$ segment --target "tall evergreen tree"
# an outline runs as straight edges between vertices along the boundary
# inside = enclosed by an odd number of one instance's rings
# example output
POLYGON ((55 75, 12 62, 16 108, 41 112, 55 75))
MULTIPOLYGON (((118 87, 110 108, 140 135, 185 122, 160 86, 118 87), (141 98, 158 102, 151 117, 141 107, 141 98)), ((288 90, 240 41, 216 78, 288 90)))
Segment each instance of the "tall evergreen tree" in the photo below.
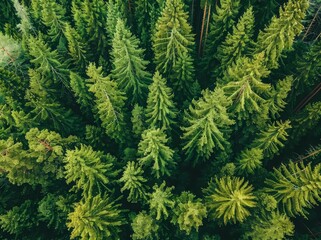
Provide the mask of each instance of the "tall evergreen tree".
POLYGON ((149 88, 149 92, 147 100, 147 106, 145 111, 146 113, 146 120, 150 127, 160 128, 164 130, 170 129, 172 124, 175 123, 175 118, 177 114, 177 111, 173 101, 173 94, 171 89, 166 86, 166 80, 160 75, 157 70, 153 77, 153 82, 149 88))
POLYGON ((143 54, 144 50, 139 47, 140 43, 138 39, 126 28, 124 22, 120 19, 118 19, 115 32, 112 43, 112 50, 111 54, 113 58, 113 64, 112 77, 117 81, 119 88, 129 96, 130 96, 130 100, 134 103, 138 102, 142 103, 144 101, 147 94, 147 89, 150 82, 150 74, 146 70, 148 62, 143 59, 143 54))
POLYGON ((229 117, 227 113, 227 108, 231 102, 224 96, 224 92, 218 88, 213 92, 207 90, 203 91, 202 96, 199 100, 193 100, 188 111, 185 112, 185 117, 186 127, 182 127, 183 133, 182 139, 186 142, 183 148, 185 150, 188 159, 194 159, 194 165, 198 160, 198 158, 203 158, 208 159, 215 150, 219 150, 223 151, 229 144, 228 140, 227 127, 235 123, 229 117))
POLYGON ((139 159, 140 164, 144 166, 152 165, 152 171, 154 175, 158 178, 165 175, 169 176, 172 169, 176 164, 173 159, 174 151, 167 146, 168 139, 166 135, 163 130, 159 129, 151 128, 152 129, 145 130, 142 135, 142 139, 138 146, 138 153, 141 157, 139 159))
POLYGON ((158 226, 153 218, 144 211, 138 214, 133 220, 132 224, 131 224, 133 231, 134 232, 132 236, 133 240, 137 240, 142 239, 151 240, 157 238, 157 231, 159 227, 158 226))
POLYGON ((300 34, 303 28, 302 21, 304 18, 307 10, 309 6, 309 0, 289 0, 283 8, 280 9, 279 17, 273 16, 270 24, 264 30, 259 33, 255 52, 258 53, 263 52, 265 57, 264 60, 265 64, 269 69, 278 67, 278 61, 281 56, 283 50, 290 50, 293 44, 294 38, 300 34))
POLYGON ((115 139, 122 141, 124 138, 124 128, 125 122, 123 110, 126 98, 123 92, 120 91, 116 82, 111 81, 109 77, 103 77, 102 67, 96 68, 94 64, 90 64, 87 69, 87 75, 91 78, 87 80, 90 92, 94 93, 96 100, 95 100, 98 111, 99 116, 102 122, 102 126, 105 128, 106 134, 115 139))
POLYGON ((291 162, 287 165, 282 164, 280 168, 274 170, 272 178, 266 180, 267 187, 267 191, 270 192, 281 205, 286 213, 290 216, 301 215, 307 218, 308 213, 307 209, 311 209, 321 201, 321 190, 320 186, 321 182, 321 164, 317 164, 313 169, 310 163, 306 165, 302 162, 298 163, 291 162))
POLYGON ((79 238, 83 240, 88 239, 119 239, 118 233, 120 230, 120 226, 125 225, 125 220, 122 215, 122 211, 119 209, 120 205, 110 200, 109 196, 103 196, 97 195, 93 197, 85 198, 74 206, 74 211, 68 214, 68 218, 69 222, 67 224, 68 228, 72 230, 70 237, 72 239, 79 238))
POLYGON ((209 210, 209 212, 214 218, 222 220, 226 224, 229 222, 237 223, 235 222, 243 222, 250 214, 249 209, 256 206, 256 197, 252 194, 253 187, 246 181, 242 178, 232 177, 227 176, 219 179, 215 178, 215 182, 210 182, 208 187, 205 191, 206 197, 206 205, 209 210), (211 185, 215 184, 215 187, 211 186, 211 185))
POLYGON ((162 74, 166 77, 169 76, 172 83, 176 82, 175 81, 175 77, 172 78, 173 73, 173 69, 182 58, 184 54, 191 55, 193 51, 193 43, 194 37, 192 33, 192 29, 187 20, 189 15, 183 10, 184 6, 183 2, 180 0, 167 0, 164 8, 161 15, 156 24, 155 33, 153 37, 153 47, 155 58, 156 69, 162 74))

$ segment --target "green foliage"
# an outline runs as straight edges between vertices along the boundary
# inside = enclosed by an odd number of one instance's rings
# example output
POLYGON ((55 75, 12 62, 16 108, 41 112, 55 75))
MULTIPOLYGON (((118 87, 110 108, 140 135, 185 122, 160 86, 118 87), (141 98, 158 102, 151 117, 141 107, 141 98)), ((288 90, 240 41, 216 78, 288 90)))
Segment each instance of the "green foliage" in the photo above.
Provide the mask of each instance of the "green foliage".
POLYGON ((320 200, 321 202, 321 190, 320 186, 321 182, 321 163, 312 168, 311 163, 306 165, 302 163, 304 162, 296 163, 291 162, 287 165, 282 164, 279 169, 274 169, 273 178, 265 180, 268 187, 267 191, 271 193, 275 198, 282 206, 285 212, 290 216, 301 215, 307 218, 307 209, 311 209, 313 205, 317 205, 320 200))
POLYGON ((202 62, 201 63, 203 71, 207 72, 212 70, 214 66, 215 61, 214 61, 217 53, 217 49, 221 44, 225 38, 228 32, 233 26, 240 7, 240 0, 220 0, 220 5, 216 5, 215 13, 212 16, 212 20, 210 24, 210 28, 209 32, 208 37, 205 41, 205 45, 204 46, 202 62))
POLYGON ((265 65, 269 68, 278 68, 278 61, 281 56, 283 50, 287 50, 291 49, 295 37, 301 33, 303 26, 301 22, 304 18, 309 4, 309 0, 290 0, 284 7, 280 9, 279 17, 273 16, 271 22, 264 30, 259 33, 255 52, 259 53, 263 52, 265 57, 264 59, 265 65))
POLYGON ((156 67, 158 71, 165 76, 169 74, 173 74, 173 69, 180 60, 181 60, 184 53, 190 55, 192 52, 194 36, 193 36, 191 27, 187 21, 188 17, 187 13, 183 11, 184 3, 180 0, 167 0, 165 6, 162 11, 162 13, 157 22, 156 25, 155 33, 153 37, 153 48, 155 56, 155 61, 156 67))
POLYGON ((230 101, 224 96, 224 92, 218 88, 213 92, 206 90, 202 92, 202 97, 198 100, 193 100, 189 108, 189 111, 186 111, 184 116, 187 126, 182 128, 184 133, 182 138, 185 142, 183 149, 186 153, 188 159, 194 159, 194 163, 200 158, 208 159, 215 150, 220 150, 224 151, 229 142, 227 141, 228 137, 226 133, 227 128, 235 122, 230 120, 226 108, 230 105, 230 101))
POLYGON ((254 19, 253 8, 249 7, 233 28, 232 33, 228 33, 223 43, 218 47, 217 52, 217 57, 220 62, 220 67, 223 72, 230 66, 238 59, 246 53, 248 52, 252 44, 252 40, 254 24, 254 19))
POLYGON ((97 195, 93 197, 85 198, 80 202, 75 204, 73 212, 68 214, 68 219, 69 221, 67 225, 69 229, 73 229, 72 230, 70 237, 72 239, 78 238, 83 240, 92 239, 102 240, 105 239, 119 239, 118 234, 121 225, 125 224, 125 220, 122 216, 122 211, 118 209, 121 206, 113 201, 111 201, 109 197, 97 195))
POLYGON ((179 225, 180 229, 180 230, 184 231, 188 234, 190 234, 191 230, 195 228, 196 231, 198 231, 199 227, 203 225, 203 220, 207 215, 207 211, 205 206, 201 203, 201 199, 195 199, 195 195, 192 194, 188 192, 182 192, 176 202, 177 205, 174 209, 174 214, 172 220, 172 222, 179 225))
POLYGON ((103 189, 107 187, 106 185, 110 182, 111 178, 115 176, 116 172, 112 168, 116 159, 110 155, 105 155, 101 152, 95 151, 89 146, 81 145, 81 149, 77 148, 74 150, 68 150, 64 159, 65 165, 65 177, 67 183, 75 182, 74 189, 83 191, 84 196, 92 196, 95 194, 103 192, 103 189))
POLYGON ((269 124, 266 130, 261 131, 256 138, 251 146, 256 147, 262 149, 266 157, 271 157, 278 152, 281 147, 285 147, 282 141, 287 141, 288 133, 285 131, 291 128, 290 121, 288 120, 284 122, 278 121, 276 122, 271 125, 269 124))
POLYGON ((162 128, 160 129, 166 130, 170 129, 171 125, 175 123, 175 118, 177 114, 177 111, 173 101, 173 94, 171 89, 166 86, 166 80, 160 75, 157 70, 153 78, 153 82, 149 88, 149 92, 147 101, 146 114, 146 121, 149 125, 149 127, 162 128))
POLYGON ((158 178, 165 175, 170 175, 171 170, 176 164, 173 158, 174 151, 166 145, 168 141, 167 137, 163 130, 159 129, 151 128, 152 129, 145 130, 142 134, 142 138, 138 146, 138 153, 140 157, 138 162, 143 166, 148 166, 152 165, 152 173, 158 178))
POLYGON ((129 194, 127 200, 130 202, 137 203, 135 202, 141 201, 145 202, 147 199, 147 193, 148 187, 146 184, 147 180, 143 176, 144 171, 142 169, 137 163, 133 162, 128 162, 125 168, 122 177, 118 180, 124 185, 121 189, 122 192, 126 191, 124 190, 129 190, 129 194))
POLYGON ((3 67, 7 66, 8 65, 13 64, 16 60, 21 54, 21 47, 18 41, 9 36, 1 34, 0 32, 0 50, 1 48, 0 55, 0 66, 3 67))
POLYGON ((20 234, 27 230, 30 230, 37 222, 35 215, 33 213, 34 208, 32 205, 32 201, 28 200, 19 206, 15 206, 5 214, 1 215, 0 216, 0 225, 3 230, 12 234, 20 234))
POLYGON ((118 84, 119 88, 129 96, 131 101, 135 103, 138 102, 142 103, 145 99, 147 92, 147 88, 149 84, 150 80, 150 74, 146 71, 146 67, 148 62, 143 59, 143 54, 144 50, 139 47, 140 43, 138 39, 126 28, 124 22, 120 19, 118 19, 116 27, 114 36, 112 42, 112 50, 111 54, 113 58, 113 65, 112 76, 118 84))
POLYGON ((149 205, 152 215, 155 216, 156 214, 156 220, 165 219, 169 216, 169 210, 170 210, 174 207, 175 203, 173 199, 173 196, 172 191, 175 187, 166 187, 166 182, 164 181, 159 187, 157 184, 153 186, 153 190, 154 190, 150 195, 149 205))
POLYGON ((256 218, 256 220, 250 227, 251 231, 245 235, 248 237, 250 237, 250 239, 257 240, 272 240, 285 239, 288 237, 293 236, 294 230, 294 225, 289 218, 285 214, 281 214, 278 212, 273 212, 270 215, 258 218, 256 218))
POLYGON ((252 194, 253 187, 246 181, 242 178, 232 177, 224 177, 219 179, 215 178, 215 182, 210 182, 210 185, 215 184, 215 188, 209 186, 208 188, 210 191, 207 192, 206 201, 206 205, 211 215, 216 219, 222 220, 226 224, 229 222, 235 223, 238 222, 243 222, 250 214, 249 209, 255 207, 256 203, 256 197, 252 194), (213 189, 212 192, 210 189, 213 189))
POLYGON ((140 138, 143 131, 144 131, 145 127, 145 123, 144 108, 140 106, 137 104, 135 104, 133 109, 132 112, 131 123, 132 121, 132 131, 138 139, 139 138, 140 138))
POLYGON ((144 211, 143 211, 136 215, 136 216, 133 220, 132 224, 131 224, 133 231, 132 239, 137 240, 142 239, 149 240, 155 239, 155 234, 156 234, 159 227, 158 226, 153 218, 144 211))
POLYGON ((262 150, 258 148, 254 148, 250 149, 247 149, 241 152, 239 157, 237 159, 237 167, 238 171, 242 174, 253 174, 257 168, 261 168, 262 166, 263 154, 263 150, 262 150))
POLYGON ((94 93, 95 97, 96 106, 98 110, 98 115, 102 122, 102 126, 106 129, 106 134, 115 139, 120 140, 124 139, 124 116, 123 109, 125 102, 126 98, 123 92, 120 91, 116 82, 111 81, 109 77, 103 77, 102 67, 96 68, 94 64, 90 64, 87 69, 87 74, 89 78, 87 81, 89 88, 90 92, 94 93))

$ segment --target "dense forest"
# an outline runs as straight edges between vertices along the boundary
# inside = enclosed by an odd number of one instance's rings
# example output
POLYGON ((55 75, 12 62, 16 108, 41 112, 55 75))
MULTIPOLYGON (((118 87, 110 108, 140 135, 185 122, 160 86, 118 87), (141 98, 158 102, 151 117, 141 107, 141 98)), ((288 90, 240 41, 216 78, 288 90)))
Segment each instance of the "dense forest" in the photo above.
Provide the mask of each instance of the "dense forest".
POLYGON ((282 239, 321 239, 321 0, 0 0, 0 240, 122 239, 199 240, 251 239, 255 240, 282 239))

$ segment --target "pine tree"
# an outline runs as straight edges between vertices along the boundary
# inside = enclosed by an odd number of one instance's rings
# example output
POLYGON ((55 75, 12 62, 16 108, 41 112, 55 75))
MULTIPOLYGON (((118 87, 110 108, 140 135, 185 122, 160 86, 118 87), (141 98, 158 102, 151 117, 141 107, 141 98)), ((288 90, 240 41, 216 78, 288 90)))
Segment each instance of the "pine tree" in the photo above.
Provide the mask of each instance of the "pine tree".
POLYGON ((149 205, 151 213, 155 216, 156 214, 156 220, 165 219, 169 216, 169 210, 173 208, 175 204, 173 197, 172 191, 175 187, 166 187, 166 182, 164 181, 159 187, 157 184, 153 186, 153 190, 154 190, 150 195, 149 205))
POLYGON ((301 215, 307 218, 308 211, 306 210, 313 208, 313 206, 318 204, 321 200, 321 187, 320 189, 321 181, 321 164, 317 164, 313 169, 310 162, 308 165, 303 164, 303 162, 297 163, 291 162, 287 165, 282 164, 280 168, 274 170, 272 178, 266 180, 267 187, 267 191, 272 194, 275 198, 282 206, 285 212, 290 216, 301 215))
POLYGON ((221 73, 215 75, 219 76, 222 73, 238 59, 246 54, 249 50, 252 44, 252 40, 254 24, 254 17, 253 8, 249 7, 239 20, 237 24, 233 28, 232 33, 228 33, 223 43, 218 47, 217 52, 217 58, 220 62, 220 68, 221 73))
POLYGON ((240 7, 240 0, 220 0, 220 6, 216 4, 216 10, 212 17, 212 21, 210 25, 209 35, 204 44, 204 54, 202 58, 201 64, 202 68, 202 72, 210 72, 215 66, 215 59, 217 52, 217 47, 221 45, 222 42, 225 38, 228 32, 233 26, 240 7))
POLYGON ((193 100, 188 112, 185 112, 184 120, 187 124, 186 127, 182 127, 183 133, 184 131, 182 138, 185 142, 183 149, 186 153, 188 159, 194 159, 194 165, 198 160, 198 158, 203 158, 208 159, 215 150, 219 150, 223 151, 229 146, 228 137, 226 133, 227 127, 232 125, 234 122, 229 119, 226 108, 230 105, 230 101, 224 96, 224 93, 221 89, 217 88, 214 92, 205 89, 202 93, 202 97, 198 100, 193 100))
POLYGON ((128 201, 131 202, 135 203, 140 201, 145 202, 147 199, 147 194, 148 186, 146 185, 147 179, 142 176, 144 172, 140 166, 134 162, 128 162, 125 168, 122 176, 119 180, 123 185, 122 189, 121 187, 121 192, 124 192, 125 190, 129 190, 129 194, 127 198, 128 201))
POLYGON ((246 233, 245 235, 246 237, 250 237, 250 239, 257 240, 268 240, 281 239, 285 239, 288 237, 293 236, 294 232, 294 225, 289 218, 289 217, 284 214, 280 214, 279 212, 272 212, 272 214, 267 216, 259 217, 258 216, 250 227, 250 232, 246 233))
POLYGON ((176 202, 176 205, 174 209, 174 213, 173 217, 171 221, 172 222, 179 225, 180 230, 185 231, 188 235, 191 233, 192 229, 194 229, 198 232, 199 227, 203 225, 203 220, 207 215, 207 211, 205 206, 201 203, 201 199, 195 199, 195 195, 191 193, 187 192, 182 192, 180 196, 178 198, 176 202))
POLYGON ((260 31, 256 45, 255 53, 259 53, 263 52, 265 57, 264 60, 265 64, 269 69, 278 68, 278 61, 282 54, 283 50, 287 50, 291 49, 295 37, 301 33, 303 26, 301 22, 304 18, 307 10, 309 6, 309 0, 290 0, 284 7, 280 9, 279 17, 273 16, 270 25, 265 28, 264 31, 260 31))
POLYGON ((124 117, 123 108, 125 104, 126 98, 123 93, 119 90, 116 82, 111 81, 109 77, 103 77, 102 67, 96 68, 94 64, 90 64, 87 69, 87 75, 91 78, 87 81, 89 88, 90 92, 94 93, 95 97, 96 106, 98 110, 98 114, 102 122, 102 125, 105 129, 107 135, 122 142, 125 136, 124 129, 125 122, 124 117))
POLYGON ((125 224, 125 220, 122 216, 122 212, 123 211, 119 210, 120 205, 110 200, 109 196, 102 196, 98 195, 93 197, 85 198, 80 202, 75 204, 73 212, 68 214, 68 218, 69 222, 67 224, 68 228, 72 230, 70 237, 70 239, 78 238, 83 240, 90 239, 119 239, 118 232, 120 231, 119 227, 125 224))
MULTIPOLYGON (((194 37, 192 33, 192 29, 187 20, 188 16, 186 12, 183 11, 184 5, 181 0, 167 0, 164 8, 161 15, 158 20, 156 24, 156 28, 155 33, 153 37, 153 48, 155 56, 155 60, 156 68, 160 73, 167 77, 173 74, 173 69, 176 65, 178 61, 180 61, 184 53, 188 55, 192 54, 193 43, 194 37)), ((174 82, 175 78, 170 80, 174 82)))
POLYGON ((147 88, 149 84, 150 80, 150 74, 146 70, 148 62, 143 59, 143 54, 144 50, 139 47, 140 43, 138 39, 126 28, 124 22, 120 19, 118 19, 115 32, 112 43, 112 50, 111 54, 113 58, 113 66, 112 75, 113 79, 117 82, 120 89, 125 92, 130 96, 130 100, 134 103, 138 102, 142 103, 144 101, 147 94, 147 88))
POLYGON ((173 101, 173 94, 171 89, 166 86, 166 80, 160 75, 157 70, 153 77, 153 82, 149 88, 149 92, 147 100, 147 106, 145 111, 146 115, 146 121, 150 127, 160 128, 164 130, 168 130, 172 127, 170 126, 175 123, 175 118, 177 114, 177 111, 173 101))
POLYGON ((215 183, 210 181, 207 192, 205 189, 206 197, 206 205, 208 209, 210 214, 216 219, 222 220, 225 225, 229 222, 243 222, 250 214, 250 208, 256 207, 256 197, 252 194, 253 187, 246 181, 242 178, 232 177, 227 176, 219 179, 215 178, 215 183))
POLYGON ((157 235, 158 226, 153 218, 144 211, 143 211, 136 215, 136 216, 133 220, 132 224, 131 224, 133 231, 132 239, 137 240, 142 239, 146 240, 150 240, 154 239, 157 235))
POLYGON ((84 196, 89 197, 99 193, 102 193, 110 182, 112 178, 118 173, 112 168, 116 160, 114 157, 108 154, 106 155, 99 151, 95 151, 89 146, 81 145, 81 147, 74 150, 68 150, 64 159, 65 165, 65 177, 68 184, 72 182, 76 184, 73 187, 74 190, 82 190, 84 196))
POLYGON ((163 130, 159 129, 151 128, 152 129, 145 130, 142 135, 142 138, 138 146, 138 155, 142 157, 139 158, 139 163, 143 166, 148 166, 152 165, 152 173, 158 178, 165 175, 170 176, 171 170, 176 164, 173 159, 174 151, 167 146, 168 139, 166 135, 163 130))
POLYGON ((271 125, 269 124, 267 128, 259 133, 256 139, 253 141, 252 146, 253 147, 259 148, 263 150, 265 157, 269 157, 270 158, 275 154, 277 154, 280 148, 284 146, 285 145, 281 142, 287 140, 288 135, 289 134, 285 131, 291 128, 290 121, 288 120, 284 122, 280 121, 277 121, 271 125))
POLYGON ((246 149, 240 153, 240 155, 237 159, 237 167, 238 171, 242 174, 253 174, 255 170, 262 167, 263 154, 263 150, 262 150, 258 148, 253 148, 251 149, 246 149))

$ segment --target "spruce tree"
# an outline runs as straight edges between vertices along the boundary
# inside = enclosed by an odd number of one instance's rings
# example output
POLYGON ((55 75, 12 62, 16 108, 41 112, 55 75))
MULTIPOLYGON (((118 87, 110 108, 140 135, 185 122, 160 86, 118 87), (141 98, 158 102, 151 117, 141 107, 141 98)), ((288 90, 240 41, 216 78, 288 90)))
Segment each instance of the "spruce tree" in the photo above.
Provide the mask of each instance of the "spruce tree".
POLYGON ((159 129, 151 128, 152 129, 145 130, 142 135, 142 138, 138 146, 138 153, 140 157, 138 162, 143 166, 151 166, 153 174, 158 178, 165 175, 169 176, 172 169, 176 164, 173 159, 174 151, 167 146, 168 139, 166 135, 163 130, 159 129))
POLYGON ((177 114, 177 110, 173 101, 173 94, 171 89, 166 86, 166 80, 160 75, 157 70, 153 77, 153 82, 149 88, 149 92, 147 100, 147 106, 145 112, 146 117, 146 121, 150 127, 160 128, 164 130, 169 130, 175 122, 175 118, 177 114))
POLYGON ((147 180, 143 175, 144 171, 142 169, 137 163, 133 162, 128 162, 125 168, 122 176, 119 180, 123 185, 122 189, 121 187, 121 192, 124 192, 125 190, 129 190, 129 194, 127 198, 129 202, 131 202, 135 203, 141 201, 143 202, 147 200, 147 195, 148 185, 146 185, 147 180))
POLYGON ((87 69, 87 75, 89 78, 87 81, 89 88, 90 92, 94 93, 95 97, 96 106, 98 110, 98 115, 102 122, 102 126, 105 128, 106 134, 112 138, 122 141, 125 135, 124 129, 125 121, 123 110, 125 104, 126 98, 123 92, 120 91, 116 82, 111 81, 109 77, 103 77, 102 67, 96 68, 94 64, 90 64, 87 69))
POLYGON ((131 102, 135 103, 138 102, 142 103, 144 101, 147 94, 147 88, 149 84, 150 80, 150 74, 146 70, 148 62, 143 59, 143 54, 144 50, 139 47, 140 43, 138 39, 127 29, 124 23, 121 19, 118 19, 112 43, 112 50, 111 54, 113 58, 113 66, 112 75, 113 79, 117 82, 119 87, 122 91, 127 93, 130 98, 131 102))
POLYGON ((278 61, 282 54, 283 50, 287 50, 291 49, 295 37, 301 33, 303 26, 301 22, 304 18, 307 10, 309 6, 309 0, 289 0, 281 10, 280 8, 279 17, 273 16, 270 24, 264 30, 259 33, 256 45, 255 53, 259 53, 263 52, 265 57, 264 60, 265 64, 269 69, 278 68, 278 61))
POLYGON ((120 230, 120 226, 125 225, 125 220, 122 215, 122 211, 119 209, 120 205, 111 200, 109 196, 103 196, 97 195, 82 199, 80 202, 74 205, 74 210, 68 214, 68 221, 67 225, 69 229, 73 229, 69 238, 72 239, 79 238, 83 240, 88 239, 119 239, 118 233, 120 230))
POLYGON ((288 136, 287 130, 291 127, 290 122, 289 120, 284 122, 278 121, 271 125, 269 124, 266 130, 261 131, 258 135, 256 139, 253 141, 252 146, 253 147, 259 148, 263 150, 265 157, 271 158, 273 155, 278 153, 280 148, 284 146, 283 142, 281 141, 286 141, 288 136))
POLYGON ((144 211, 143 211, 136 215, 136 216, 133 220, 132 224, 131 224, 133 231, 132 239, 137 240, 143 239, 147 240, 151 240, 157 238, 157 231, 159 227, 158 226, 153 218, 148 214, 144 211))
POLYGON ((250 214, 250 208, 256 207, 256 197, 252 194, 253 187, 246 181, 242 178, 232 177, 224 177, 219 179, 215 178, 215 183, 210 181, 209 186, 205 191, 206 195, 206 205, 209 210, 210 215, 216 219, 222 220, 225 225, 229 222, 243 222, 250 214), (215 184, 213 189, 213 184, 215 184))
POLYGON ((113 170, 113 166, 116 160, 113 156, 109 155, 105 155, 101 152, 95 151, 89 146, 81 145, 81 147, 74 150, 68 150, 64 159, 65 176, 67 184, 74 182, 74 190, 82 190, 82 195, 89 197, 99 193, 102 193, 107 186, 107 185, 111 180, 118 173, 113 170))
POLYGON ((193 43, 194 37, 192 33, 192 29, 187 20, 189 15, 183 10, 184 6, 183 2, 180 0, 167 0, 165 6, 162 11, 162 13, 157 22, 156 25, 155 33, 153 37, 153 47, 155 58, 156 69, 162 74, 166 77, 169 76, 171 77, 171 82, 174 83, 176 78, 170 76, 174 73, 173 69, 182 58, 184 54, 191 55, 193 51, 193 43))
POLYGON ((160 185, 158 186, 157 184, 153 186, 153 192, 149 195, 150 197, 149 204, 150 210, 153 216, 156 216, 156 220, 165 219, 169 216, 169 211, 174 207, 175 203, 173 199, 173 196, 172 191, 175 187, 166 187, 166 183, 165 181, 160 185))
POLYGON ((229 146, 227 128, 235 123, 229 117, 227 113, 227 108, 231 102, 224 95, 224 93, 221 89, 217 88, 214 92, 208 90, 202 91, 202 97, 198 100, 193 100, 188 111, 185 112, 184 120, 187 124, 186 127, 182 127, 183 133, 182 138, 185 142, 183 149, 186 153, 188 159, 193 159, 195 164, 198 160, 200 158, 208 159, 214 151, 224 151, 229 146))
POLYGON ((255 170, 262 167, 263 154, 263 150, 262 150, 259 148, 250 148, 252 149, 247 149, 241 152, 239 157, 237 159, 237 167, 238 171, 242 174, 253 174, 255 170))
POLYGON ((135 104, 133 109, 132 112, 131 120, 132 124, 132 131, 135 136, 135 137, 140 139, 142 133, 145 129, 145 123, 144 108, 140 106, 137 104, 135 104))
POLYGON ((221 69, 219 73, 216 69, 218 77, 220 75, 239 58, 249 52, 249 50, 252 46, 252 40, 254 24, 254 17, 253 8, 249 7, 239 20, 237 24, 233 28, 232 33, 228 33, 224 41, 217 49, 217 58, 220 63, 219 68, 221 69))
POLYGON ((220 5, 216 5, 216 9, 214 14, 212 15, 212 19, 208 36, 204 44, 203 56, 201 62, 201 71, 206 73, 211 71, 215 66, 215 60, 217 52, 217 48, 224 40, 228 32, 233 26, 240 7, 240 0, 220 0, 220 5))
POLYGON ((280 204, 285 212, 290 216, 301 215, 307 218, 308 212, 307 210, 312 208, 316 205, 321 201, 321 190, 320 186, 321 182, 321 164, 317 164, 316 166, 312 167, 310 163, 306 165, 302 162, 298 163, 291 162, 287 165, 282 164, 280 168, 274 170, 272 177, 266 180, 267 187, 267 191, 272 194, 275 198, 280 204))
POLYGON ((176 205, 174 209, 174 213, 173 217, 171 221, 172 222, 179 225, 180 230, 184 231, 189 235, 194 228, 197 232, 199 228, 199 227, 203 225, 203 218, 207 217, 207 212, 206 207, 202 204, 201 199, 195 199, 195 195, 188 192, 182 192, 180 196, 178 197, 176 201, 176 205))

